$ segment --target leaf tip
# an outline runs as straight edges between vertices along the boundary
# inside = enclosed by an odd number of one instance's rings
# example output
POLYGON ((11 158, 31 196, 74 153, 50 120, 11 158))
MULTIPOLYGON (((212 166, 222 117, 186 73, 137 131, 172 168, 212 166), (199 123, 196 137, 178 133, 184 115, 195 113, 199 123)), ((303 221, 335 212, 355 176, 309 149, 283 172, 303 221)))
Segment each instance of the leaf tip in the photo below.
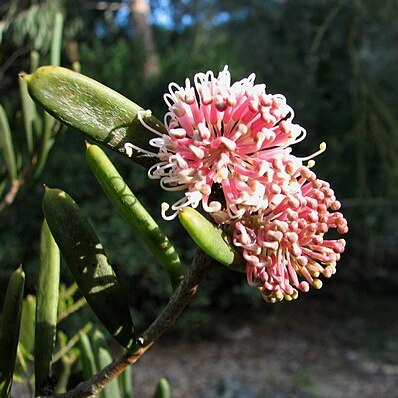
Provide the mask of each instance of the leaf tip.
POLYGON ((24 272, 22 264, 21 263, 15 271, 16 272, 22 276, 24 279, 25 277, 25 272, 24 272))
POLYGON ((31 80, 32 76, 31 74, 27 74, 26 72, 22 71, 17 75, 21 78, 28 83, 31 80))

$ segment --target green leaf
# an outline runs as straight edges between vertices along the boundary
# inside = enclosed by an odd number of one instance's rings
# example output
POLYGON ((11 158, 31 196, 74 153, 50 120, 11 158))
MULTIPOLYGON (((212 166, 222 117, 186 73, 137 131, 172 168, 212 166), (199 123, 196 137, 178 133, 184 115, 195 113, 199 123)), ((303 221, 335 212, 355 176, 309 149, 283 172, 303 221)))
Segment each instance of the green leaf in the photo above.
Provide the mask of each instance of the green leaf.
POLYGON ((132 321, 127 303, 119 283, 106 255, 103 247, 93 229, 82 213, 74 200, 62 190, 46 188, 43 200, 43 209, 46 220, 66 262, 86 300, 96 315, 108 330, 123 347, 130 348, 134 341, 132 321))
MULTIPOLYGON (((22 75, 27 82, 30 96, 52 115, 66 124, 79 130, 91 139, 127 156, 129 151, 126 152, 125 144, 132 144, 148 151, 152 151, 149 140, 158 136, 140 122, 138 114, 141 114, 145 124, 163 134, 166 130, 162 123, 150 114, 142 114, 143 109, 120 94, 92 79, 76 72, 61 67, 47 66, 40 68, 31 75, 22 75)), ((148 167, 157 162, 158 158, 154 155, 133 150, 131 157, 136 162, 148 167)))
POLYGON ((93 352, 89 338, 86 333, 80 333, 79 347, 80 349, 80 358, 82 369, 84 379, 86 380, 93 376, 97 372, 97 368, 93 352))
POLYGON ((35 335, 35 323, 36 301, 36 297, 32 295, 27 295, 23 302, 22 311, 20 336, 19 343, 23 348, 23 352, 27 354, 32 355, 34 351, 35 335))
POLYGON ((53 30, 51 46, 51 65, 55 66, 59 66, 61 61, 62 40, 62 36, 63 24, 64 20, 62 14, 60 13, 56 13, 55 18, 54 30, 53 30))
MULTIPOLYGON (((0 198, 1 197, 5 190, 8 184, 7 179, 1 179, 4 176, 0 176, 0 198)), ((1 144, 0 146, 0 151, 1 149, 1 144)))
POLYGON ((41 229, 40 252, 40 258, 38 280, 36 288, 37 292, 36 317, 35 344, 35 396, 44 394, 50 372, 56 332, 58 303, 59 295, 60 261, 60 255, 58 247, 48 227, 46 221, 44 221, 41 229))
POLYGON ((102 149, 95 145, 87 145, 86 159, 93 173, 111 202, 130 225, 149 250, 156 258, 164 268, 168 274, 173 288, 176 288, 183 277, 183 272, 181 263, 177 253, 174 247, 155 221, 141 204, 125 182, 102 149))
MULTIPOLYGON (((45 111, 41 124, 43 128, 41 132, 41 137, 38 155, 37 163, 35 168, 34 177, 38 177, 41 173, 45 165, 51 148, 53 144, 52 135, 59 131, 60 126, 58 121, 45 111)), ((61 61, 62 40, 63 20, 62 14, 58 13, 55 16, 54 30, 53 31, 51 49, 51 65, 55 66, 59 66, 61 61)))
POLYGON ((39 66, 39 61, 40 55, 38 51, 34 50, 32 50, 30 54, 30 71, 32 72, 36 70, 39 66))
POLYGON ((234 247, 229 236, 221 227, 217 226, 208 220, 193 208, 189 207, 185 207, 179 212, 178 217, 183 226, 197 245, 206 253, 220 263, 236 271, 245 272, 245 263, 241 253, 234 247))
POLYGON ((2 315, 2 320, 0 330, 0 398, 8 398, 10 395, 18 343, 22 308, 23 295, 25 279, 25 275, 21 267, 12 273, 6 291, 2 315))
MULTIPOLYGON (((101 358, 100 354, 100 350, 109 351, 109 347, 105 337, 100 330, 97 329, 92 333, 91 346, 94 354, 95 364, 97 372, 104 368, 108 364, 111 362, 110 354, 107 358, 104 354, 101 358)), ((107 396, 104 389, 98 394, 99 398, 106 398, 107 396)))
POLYGON ((48 113, 44 113, 43 117, 42 122, 43 127, 41 132, 38 152, 37 157, 37 162, 35 166, 34 174, 34 178, 37 178, 42 172, 47 161, 50 150, 54 142, 53 136, 59 127, 60 127, 59 122, 50 115, 48 113))
POLYGON ((74 364, 72 360, 70 360, 68 356, 64 356, 57 364, 57 372, 59 375, 55 388, 55 393, 58 393, 57 394, 66 392, 70 377, 72 372, 73 364, 74 364))
POLYGON ((20 76, 19 79, 19 84, 20 94, 22 105, 24 123, 25 133, 28 151, 31 154, 33 151, 33 126, 37 117, 35 104, 29 95, 26 83, 20 76))
POLYGON ((8 174, 11 182, 17 180, 17 169, 14 149, 12 139, 10 128, 7 116, 4 109, 0 103, 0 140, 1 144, 0 149, 3 149, 3 154, 7 169, 8 174))
POLYGON ((131 368, 127 367, 118 377, 119 386, 122 398, 131 398, 133 393, 133 388, 132 379, 131 368))
POLYGON ((96 363, 97 370, 101 369, 100 363, 98 357, 98 353, 100 348, 103 348, 108 349, 109 347, 106 339, 104 335, 100 330, 96 329, 92 334, 92 347, 94 354, 95 352, 94 356, 96 363))
MULTIPOLYGON (((113 379, 105 388, 102 392, 102 396, 105 398, 121 398, 119 387, 117 380, 118 379, 113 379)), ((112 362, 112 358, 109 352, 106 348, 100 347, 98 351, 98 354, 99 368, 102 369, 108 365, 112 362)))
POLYGON ((170 387, 168 382, 165 378, 161 378, 158 382, 156 388, 154 396, 154 398, 170 398, 170 387))

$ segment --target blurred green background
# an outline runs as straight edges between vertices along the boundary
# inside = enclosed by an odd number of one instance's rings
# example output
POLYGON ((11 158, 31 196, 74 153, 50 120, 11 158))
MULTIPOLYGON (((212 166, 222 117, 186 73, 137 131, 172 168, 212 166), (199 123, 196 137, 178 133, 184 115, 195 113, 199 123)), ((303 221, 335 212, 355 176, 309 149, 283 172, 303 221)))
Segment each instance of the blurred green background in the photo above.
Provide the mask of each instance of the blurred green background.
MULTIPOLYGON (((127 96, 162 119, 166 109, 162 97, 171 81, 182 83, 196 72, 209 70, 218 71, 228 64, 234 81, 255 72, 257 83, 266 83, 268 93, 283 93, 295 111, 295 121, 306 128, 309 138, 292 149, 297 156, 313 153, 323 140, 329 145, 327 151, 316 159, 315 170, 318 177, 329 181, 343 205, 342 210, 349 222, 346 251, 338 265, 338 272, 321 290, 301 295, 301 301, 313 300, 353 311, 374 302, 393 303, 397 298, 398 270, 396 263, 398 248, 398 215, 396 202, 398 194, 398 121, 396 96, 398 92, 398 2, 393 0, 336 0, 202 0, 100 1, 54 0, 45 1, 5 0, 0 4, 0 101, 9 115, 15 145, 24 151, 17 73, 30 68, 30 52, 36 49, 40 54, 40 64, 49 63, 49 49, 55 12, 64 14, 62 65, 70 68, 75 61, 80 61, 81 71, 127 96)), ((42 184, 66 190, 81 206, 93 224, 119 274, 140 322, 150 319, 165 301, 169 292, 165 277, 152 257, 146 253, 102 193, 84 160, 84 139, 78 132, 68 129, 57 139, 42 175, 36 180, 26 182, 13 203, 0 213, 0 303, 3 298, 5 284, 12 270, 22 263, 27 273, 27 292, 34 292, 38 258, 42 184)), ((181 330, 198 329, 204 334, 209 318, 241 308, 265 314, 298 304, 284 303, 271 307, 263 302, 255 290, 247 288, 244 276, 221 269, 211 276, 192 305, 191 311, 177 324, 181 330)), ((177 222, 163 222, 160 216, 161 201, 171 201, 170 194, 161 191, 157 181, 148 180, 144 169, 114 154, 109 154, 134 191, 172 238, 187 264, 194 254, 193 245, 177 222)), ((69 284, 71 276, 64 267, 63 280, 69 284)), ((4 177, 5 170, 0 168, 0 175, 4 177)))

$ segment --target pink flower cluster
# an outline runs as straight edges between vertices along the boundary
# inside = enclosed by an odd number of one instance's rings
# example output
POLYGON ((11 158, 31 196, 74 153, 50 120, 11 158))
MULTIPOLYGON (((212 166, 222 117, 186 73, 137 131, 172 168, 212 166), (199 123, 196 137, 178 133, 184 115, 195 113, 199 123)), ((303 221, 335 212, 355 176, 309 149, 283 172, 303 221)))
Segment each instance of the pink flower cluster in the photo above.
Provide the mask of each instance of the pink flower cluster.
POLYGON ((270 302, 296 298, 299 290, 306 292, 310 286, 321 288, 320 274, 328 278, 335 273, 336 263, 346 244, 343 239, 331 240, 325 239, 325 235, 331 227, 341 234, 348 232, 347 223, 342 214, 337 211, 340 206, 328 184, 318 179, 309 168, 315 162, 311 161, 306 166, 302 163, 325 150, 325 144, 321 144, 320 150, 308 158, 299 158, 291 155, 291 146, 303 140, 307 134, 302 127, 292 122, 294 113, 282 95, 273 95, 265 93, 265 85, 254 85, 255 74, 232 84, 229 71, 226 66, 216 78, 211 71, 195 74, 193 86, 187 78, 184 88, 172 82, 164 97, 170 111, 165 116, 165 125, 168 132, 150 141, 157 148, 159 160, 148 172, 150 178, 159 179, 162 188, 172 191, 184 191, 184 195, 171 206, 171 215, 166 214, 170 209, 169 205, 163 204, 162 214, 165 219, 173 219, 181 208, 188 206, 196 207, 200 204, 216 223, 234 226, 233 241, 235 245, 242 248, 247 264, 247 276, 249 284, 257 286, 264 298, 270 302))
POLYGON ((247 266, 247 278, 250 285, 257 286, 266 301, 273 302, 285 299, 289 300, 297 298, 299 291, 308 292, 310 285, 318 289, 322 286, 320 275, 328 278, 336 272, 336 264, 345 248, 345 241, 341 239, 327 240, 324 235, 333 227, 342 235, 348 231, 347 222, 338 210, 340 205, 328 183, 318 179, 306 166, 301 166, 293 174, 291 179, 297 183, 295 190, 287 191, 283 189, 279 193, 275 193, 269 202, 268 207, 254 214, 248 214, 240 220, 234 224, 233 242, 237 247, 242 247, 247 266))

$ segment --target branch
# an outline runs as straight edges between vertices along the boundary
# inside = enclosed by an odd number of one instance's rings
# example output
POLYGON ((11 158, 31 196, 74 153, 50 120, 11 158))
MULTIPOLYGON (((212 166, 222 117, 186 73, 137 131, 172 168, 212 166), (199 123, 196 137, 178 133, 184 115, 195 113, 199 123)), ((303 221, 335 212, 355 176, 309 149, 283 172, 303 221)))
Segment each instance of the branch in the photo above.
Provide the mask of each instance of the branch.
POLYGON ((58 314, 57 323, 61 322, 64 319, 78 310, 86 304, 86 301, 84 297, 82 297, 64 311, 58 314))
POLYGON ((7 207, 12 204, 23 183, 21 179, 19 179, 13 181, 9 190, 2 201, 0 203, 0 214, 7 207))
POLYGON ((54 364, 55 363, 61 359, 65 359, 65 357, 72 348, 78 343, 80 339, 80 335, 83 333, 88 333, 91 329, 93 325, 89 323, 82 328, 69 340, 67 344, 63 347, 53 356, 52 360, 52 364, 54 364))
POLYGON ((30 162, 26 164, 17 180, 13 181, 9 190, 4 197, 2 201, 0 201, 0 213, 2 212, 9 206, 13 203, 18 193, 24 184, 28 175, 29 175, 36 163, 36 156, 34 155, 30 162))
POLYGON ((194 259, 192 264, 180 285, 170 298, 167 304, 159 315, 153 322, 144 332, 138 340, 139 344, 131 351, 125 353, 116 359, 97 374, 88 380, 79 384, 76 388, 66 393, 53 395, 52 398, 93 398, 109 383, 129 366, 137 361, 164 333, 172 327, 179 316, 195 294, 198 286, 209 272, 215 261, 203 253, 198 251, 194 259))

